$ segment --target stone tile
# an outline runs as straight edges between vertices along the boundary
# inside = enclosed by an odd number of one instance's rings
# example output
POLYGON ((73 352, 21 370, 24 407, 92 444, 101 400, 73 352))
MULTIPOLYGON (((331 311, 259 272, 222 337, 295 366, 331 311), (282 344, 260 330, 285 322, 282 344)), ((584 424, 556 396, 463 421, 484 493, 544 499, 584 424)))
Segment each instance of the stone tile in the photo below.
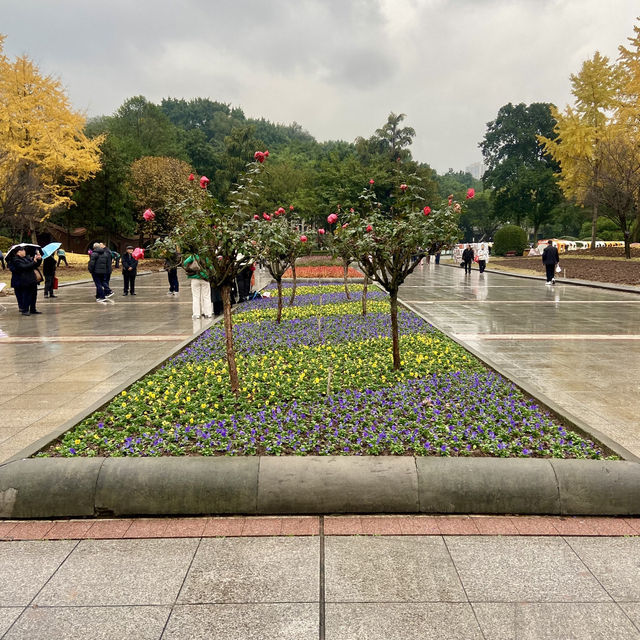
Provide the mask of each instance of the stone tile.
POLYGON ((37 540, 44 539, 47 533, 50 531, 54 524, 52 521, 19 521, 12 529, 8 537, 15 540, 37 540))
POLYGON ((242 536, 276 536, 280 535, 282 527, 282 519, 279 517, 249 517, 245 519, 242 531, 242 536))
POLYGON ((429 639, 438 640, 479 640, 483 638, 469 604, 463 603, 401 603, 326 603, 326 638, 332 640, 369 640, 373 638, 383 638, 387 640, 429 639))
POLYGON ((141 518, 139 519, 134 519, 130 527, 123 536, 123 538, 163 538, 169 522, 163 518, 141 518))
POLYGON ((204 528, 203 537, 208 537, 241 536, 244 525, 244 518, 240 517, 231 518, 229 517, 214 517, 209 519, 204 528))
POLYGON ((517 530, 520 535, 532 535, 537 536, 546 535, 557 536, 558 532, 553 523, 559 519, 554 517, 534 516, 514 516, 512 521, 517 530))
POLYGON ((28 608, 5 637, 6 640, 29 640, 36 638, 103 640, 116 640, 131 638, 137 640, 155 640, 160 637, 170 612, 170 607, 137 606, 133 607, 117 606, 115 607, 48 607, 28 608))
POLYGON ((639 638, 640 634, 620 608, 615 603, 471 603, 486 639, 497 640, 555 640, 561 639, 590 640, 629 640, 639 638))
POLYGON ((628 517, 623 520, 636 532, 636 536, 640 534, 640 518, 636 517, 637 518, 628 517))
POLYGON ((592 527, 588 518, 570 517, 567 518, 561 517, 554 520, 554 526, 560 535, 570 535, 568 536, 583 535, 589 536, 595 534, 596 530, 592 527))
POLYGON ((282 524, 281 535, 286 536, 292 535, 299 536, 315 536, 319 535, 319 517, 311 516, 309 517, 286 517, 282 518, 282 524))
POLYGON ((258 640, 270 639, 285 640, 308 640, 318 637, 318 605, 314 603, 299 604, 285 603, 249 604, 177 605, 174 609, 162 639, 164 640, 227 639, 258 640))
POLYGON ((362 526, 362 518, 358 516, 357 517, 341 516, 328 516, 324 518, 324 534, 328 536, 333 535, 360 535, 363 533, 362 526))
POLYGON ((543 602, 610 601, 609 597, 569 546, 562 538, 530 537, 460 537, 445 538, 446 543, 467 595, 472 602, 503 602, 520 601, 543 602))
POLYGON ((325 541, 326 600, 333 602, 361 602, 466 601, 463 589, 443 540, 439 537, 420 538, 414 537, 367 537, 328 537, 325 541))
POLYGON ((518 531, 510 517, 506 516, 473 516, 473 520, 478 530, 481 535, 518 535, 518 531))
POLYGON ((401 517, 391 516, 376 516, 368 517, 364 516, 361 521, 362 531, 364 535, 402 535, 401 521, 401 517))
POLYGON ((638 534, 634 528, 624 518, 606 517, 593 517, 588 519, 593 528, 597 531, 598 535, 605 536, 634 536, 638 534))
POLYGON ((640 602, 621 602, 617 604, 624 612, 629 618, 636 627, 640 629, 640 602))
POLYGON ((0 521, 0 540, 11 539, 10 532, 14 529, 17 524, 17 521, 0 521))
POLYGON ((73 541, 21 541, 19 542, 3 542, 0 546, 0 602, 3 606, 27 606, 57 569, 77 543, 73 541))
POLYGON ((400 520, 401 529, 402 535, 440 535, 440 530, 436 518, 433 516, 406 516, 400 520))
POLYGON ((178 540, 89 540, 81 541, 65 563, 37 597, 36 602, 37 606, 90 605, 95 606, 173 604, 198 544, 197 540, 182 539, 178 540))
POLYGON ((96 520, 86 534, 86 538, 91 539, 118 539, 123 537, 132 524, 133 521, 129 519, 121 519, 117 520, 96 520))
POLYGON ((176 519, 168 519, 166 528, 163 535, 168 538, 189 537, 201 537, 208 519, 206 518, 176 518, 176 519))
POLYGON ((319 540, 314 538, 211 538, 202 540, 180 594, 179 603, 189 603, 313 602, 318 600, 319 588, 319 540))
POLYGON ((24 609, 21 607, 0 607, 0 637, 3 637, 3 635, 10 627, 20 615, 24 609))
POLYGON ((580 558, 615 601, 640 602, 640 538, 636 537, 629 538, 617 537, 600 537, 598 538, 567 538, 567 541, 580 558))
POLYGON ((475 519, 473 519, 468 516, 437 516, 436 520, 439 530, 442 535, 478 535, 479 531, 476 525, 475 519))
POLYGON ((72 521, 62 521, 54 523, 53 527, 45 534, 44 538, 51 540, 74 539, 84 539, 88 530, 92 527, 93 522, 88 520, 80 521, 72 521))

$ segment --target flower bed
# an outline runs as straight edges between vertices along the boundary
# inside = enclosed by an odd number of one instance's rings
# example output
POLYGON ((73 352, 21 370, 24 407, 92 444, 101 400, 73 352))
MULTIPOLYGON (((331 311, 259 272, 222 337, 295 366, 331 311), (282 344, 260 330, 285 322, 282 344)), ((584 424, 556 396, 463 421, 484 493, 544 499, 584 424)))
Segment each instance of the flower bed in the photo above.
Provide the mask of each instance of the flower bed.
POLYGON ((392 370, 389 305, 384 293, 373 291, 367 316, 360 315, 362 287, 353 290, 351 302, 333 287, 314 282, 308 292, 297 297, 293 307, 285 307, 281 325, 274 324, 274 299, 264 299, 240 305, 234 317, 234 334, 241 385, 239 398, 230 393, 224 349, 223 327, 217 323, 162 367, 131 386, 107 406, 68 432, 42 455, 83 456, 108 455, 417 455, 598 458, 603 456, 597 445, 567 430, 500 375, 486 369, 476 358, 411 312, 400 311, 399 324, 403 369, 392 370))
MULTIPOLYGON (((344 270, 342 266, 296 266, 296 276, 298 279, 327 278, 337 278, 342 279, 344 276, 344 270)), ((363 274, 360 271, 353 268, 348 268, 347 274, 348 278, 363 278, 363 274)), ((285 278, 293 278, 292 270, 288 269, 283 276, 285 278)))

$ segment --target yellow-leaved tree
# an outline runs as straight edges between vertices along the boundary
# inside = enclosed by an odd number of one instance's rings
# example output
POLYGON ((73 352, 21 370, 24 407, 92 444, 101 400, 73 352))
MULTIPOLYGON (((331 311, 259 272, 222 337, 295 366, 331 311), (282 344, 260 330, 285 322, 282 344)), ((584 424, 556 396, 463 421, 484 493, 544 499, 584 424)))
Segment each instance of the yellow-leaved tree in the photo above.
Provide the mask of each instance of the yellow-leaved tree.
POLYGON ((612 125, 611 117, 617 104, 621 83, 620 69, 597 51, 592 58, 584 62, 579 74, 571 76, 572 93, 575 99, 573 106, 567 106, 563 112, 554 107, 551 112, 557 123, 553 131, 557 136, 553 139, 540 136, 539 139, 546 151, 559 163, 561 170, 560 185, 565 195, 580 204, 592 207, 592 240, 591 247, 595 249, 596 233, 596 224, 598 216, 598 200, 592 197, 594 185, 598 185, 600 172, 598 146, 606 136, 607 128, 612 125))
POLYGON ((36 65, 26 56, 17 57, 13 62, 3 52, 4 36, 0 36, 0 216, 16 231, 29 234, 34 242, 37 226, 55 210, 67 208, 73 204, 72 194, 79 183, 95 175, 100 168, 100 146, 104 137, 89 139, 83 132, 86 120, 82 114, 73 110, 59 80, 49 76, 43 76, 36 65))

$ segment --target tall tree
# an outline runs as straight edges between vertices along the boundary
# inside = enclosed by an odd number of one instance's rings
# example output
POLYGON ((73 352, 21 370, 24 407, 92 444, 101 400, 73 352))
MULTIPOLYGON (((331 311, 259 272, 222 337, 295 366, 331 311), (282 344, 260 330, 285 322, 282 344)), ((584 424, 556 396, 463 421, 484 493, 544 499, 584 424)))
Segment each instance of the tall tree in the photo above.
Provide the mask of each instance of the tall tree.
POLYGON ((583 205, 592 205, 592 242, 591 247, 595 249, 596 231, 596 224, 598 216, 598 199, 589 200, 589 195, 593 193, 593 186, 598 183, 600 172, 598 146, 611 122, 612 109, 616 106, 620 83, 620 73, 616 66, 605 56, 596 51, 592 59, 585 61, 579 74, 570 76, 574 101, 573 106, 567 106, 562 113, 553 106, 551 111, 556 122, 552 134, 540 133, 540 141, 546 150, 559 164, 561 172, 559 183, 565 195, 583 205))
MULTIPOLYGON (((483 177, 485 188, 492 189, 495 213, 501 220, 513 222, 519 225, 526 218, 537 219, 536 212, 539 208, 539 194, 552 183, 552 177, 557 165, 547 154, 538 136, 552 137, 555 122, 548 103, 533 103, 527 106, 523 103, 516 105, 510 103, 501 107, 495 120, 488 123, 484 139, 479 145, 488 168, 483 177)), ((551 207, 561 198, 559 192, 556 188, 546 204, 551 207)))
POLYGON ((3 53, 2 47, 4 38, 0 36, 0 215, 11 221, 12 226, 28 231, 35 242, 36 227, 56 210, 67 208, 73 204, 72 195, 78 184, 97 173, 100 167, 100 148, 103 138, 90 139, 84 134, 85 116, 72 110, 60 81, 49 76, 43 76, 36 65, 26 56, 17 57, 12 63, 3 53))

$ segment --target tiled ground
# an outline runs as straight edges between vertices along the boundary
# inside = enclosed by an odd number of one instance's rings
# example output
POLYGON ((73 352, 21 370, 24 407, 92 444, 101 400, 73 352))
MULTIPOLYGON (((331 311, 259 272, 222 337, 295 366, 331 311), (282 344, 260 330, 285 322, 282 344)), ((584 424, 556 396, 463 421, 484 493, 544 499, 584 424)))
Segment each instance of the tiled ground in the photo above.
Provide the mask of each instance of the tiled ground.
POLYGON ((166 538, 258 537, 319 536, 322 529, 325 536, 519 536, 554 536, 619 537, 640 535, 640 518, 528 516, 469 516, 394 515, 390 516, 301 516, 169 518, 33 521, 0 520, 0 541, 28 540, 139 539, 166 538))

